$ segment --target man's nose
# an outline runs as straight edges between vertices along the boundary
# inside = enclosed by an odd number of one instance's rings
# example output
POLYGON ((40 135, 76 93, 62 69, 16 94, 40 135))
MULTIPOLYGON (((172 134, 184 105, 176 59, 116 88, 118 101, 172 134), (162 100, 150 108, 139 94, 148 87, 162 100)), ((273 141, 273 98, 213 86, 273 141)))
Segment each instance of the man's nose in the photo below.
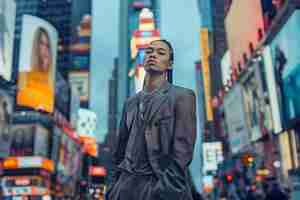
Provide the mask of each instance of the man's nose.
POLYGON ((149 58, 156 58, 156 56, 157 56, 155 52, 152 52, 149 56, 149 58))

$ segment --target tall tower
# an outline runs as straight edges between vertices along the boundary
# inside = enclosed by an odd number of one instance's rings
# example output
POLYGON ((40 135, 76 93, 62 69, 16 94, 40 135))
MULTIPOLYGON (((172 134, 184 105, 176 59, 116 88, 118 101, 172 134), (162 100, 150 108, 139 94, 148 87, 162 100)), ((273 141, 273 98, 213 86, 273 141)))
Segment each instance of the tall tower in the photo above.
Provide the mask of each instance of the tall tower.
POLYGON ((142 9, 146 8, 150 10, 153 14, 153 20, 156 27, 154 28, 159 29, 160 25, 160 18, 159 5, 157 0, 130 0, 128 1, 121 1, 120 8, 120 36, 119 40, 120 44, 119 49, 119 56, 118 79, 119 77, 118 86, 118 101, 117 105, 118 121, 120 120, 123 104, 128 97, 136 93, 135 86, 135 79, 130 77, 130 69, 136 68, 136 57, 132 54, 130 42, 136 31, 139 30, 139 19, 142 9))

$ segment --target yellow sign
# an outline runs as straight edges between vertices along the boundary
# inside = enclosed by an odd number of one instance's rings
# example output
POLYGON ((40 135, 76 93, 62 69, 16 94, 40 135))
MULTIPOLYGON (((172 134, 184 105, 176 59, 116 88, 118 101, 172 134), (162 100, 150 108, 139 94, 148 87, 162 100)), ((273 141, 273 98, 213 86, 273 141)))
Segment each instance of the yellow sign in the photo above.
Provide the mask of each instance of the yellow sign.
POLYGON ((200 44, 202 55, 202 57, 209 57, 210 53, 209 44, 209 33, 207 28, 204 28, 200 30, 200 39, 201 43, 200 44))
POLYGON ((205 96, 206 114, 208 122, 213 120, 213 114, 212 105, 211 101, 212 101, 211 95, 210 76, 210 72, 209 57, 210 53, 209 44, 209 34, 208 29, 204 28, 200 30, 200 46, 202 54, 201 59, 203 72, 204 90, 205 96))

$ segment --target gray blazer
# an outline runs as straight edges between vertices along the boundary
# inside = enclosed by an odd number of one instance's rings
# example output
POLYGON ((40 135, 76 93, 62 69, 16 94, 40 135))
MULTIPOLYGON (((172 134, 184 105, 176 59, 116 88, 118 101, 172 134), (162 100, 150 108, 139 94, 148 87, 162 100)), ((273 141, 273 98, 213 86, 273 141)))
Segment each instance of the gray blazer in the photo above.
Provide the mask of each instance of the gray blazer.
MULTIPOLYGON (((190 186, 187 175, 188 166, 192 160, 195 141, 196 139, 196 116, 195 95, 192 90, 181 87, 175 86, 165 81, 161 89, 161 95, 156 95, 146 124, 145 136, 147 147, 148 156, 152 169, 158 180, 154 188, 155 193, 159 194, 159 199, 188 200, 192 200, 190 186)), ((116 166, 120 164, 124 158, 126 151, 131 148, 126 148, 128 139, 130 132, 139 131, 133 124, 134 117, 138 111, 138 94, 126 100, 124 107, 119 129, 117 145, 114 154, 114 163, 116 166)), ((118 177, 120 173, 115 169, 112 186, 118 177)))

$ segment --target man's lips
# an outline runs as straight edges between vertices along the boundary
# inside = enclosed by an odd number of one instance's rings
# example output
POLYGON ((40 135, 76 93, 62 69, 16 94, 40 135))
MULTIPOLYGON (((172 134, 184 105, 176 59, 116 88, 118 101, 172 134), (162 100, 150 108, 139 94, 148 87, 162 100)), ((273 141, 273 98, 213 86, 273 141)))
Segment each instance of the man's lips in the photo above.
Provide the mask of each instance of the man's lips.
POLYGON ((157 61, 155 60, 151 59, 147 61, 147 64, 157 64, 157 61))

